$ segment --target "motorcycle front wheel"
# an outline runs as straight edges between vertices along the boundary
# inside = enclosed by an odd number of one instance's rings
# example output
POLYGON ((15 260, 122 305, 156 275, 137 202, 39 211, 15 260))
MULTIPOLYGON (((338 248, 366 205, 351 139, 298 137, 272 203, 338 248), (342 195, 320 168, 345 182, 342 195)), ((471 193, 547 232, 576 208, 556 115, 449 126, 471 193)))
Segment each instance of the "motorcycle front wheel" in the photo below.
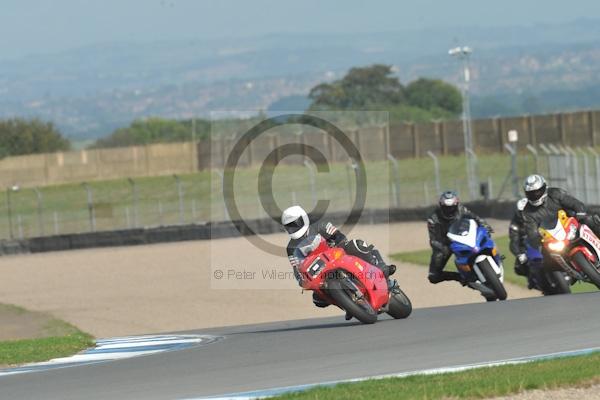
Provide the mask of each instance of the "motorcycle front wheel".
POLYGON ((402 319, 407 318, 411 314, 412 310, 412 305, 410 299, 406 295, 400 288, 396 288, 394 293, 391 295, 388 307, 387 313, 395 319, 402 319))
POLYGON ((477 264, 481 272, 484 276, 486 280, 485 284, 491 288, 495 293, 498 300, 506 300, 507 296, 507 292, 502 283, 487 259, 486 259, 477 264))
POLYGON ((590 281, 600 289, 600 274, 593 264, 587 259, 583 253, 577 252, 573 257, 573 259, 580 268, 583 273, 590 279, 590 281))

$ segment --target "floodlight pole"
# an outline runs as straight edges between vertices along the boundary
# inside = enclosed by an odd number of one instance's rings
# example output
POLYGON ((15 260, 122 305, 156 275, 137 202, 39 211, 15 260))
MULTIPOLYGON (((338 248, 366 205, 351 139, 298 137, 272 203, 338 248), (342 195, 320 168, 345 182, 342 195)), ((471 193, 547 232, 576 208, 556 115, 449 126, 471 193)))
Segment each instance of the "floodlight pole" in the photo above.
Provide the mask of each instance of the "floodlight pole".
POLYGON ((40 190, 36 187, 33 188, 33 189, 36 195, 37 209, 38 229, 38 233, 40 236, 44 236, 45 229, 44 228, 43 207, 43 198, 40 190))
POLYGON ((392 163, 393 169, 393 180, 395 196, 394 195, 395 201, 395 207, 398 208, 400 207, 400 180, 399 165, 397 159, 393 155, 388 153, 387 158, 392 163))
POLYGON ((470 98, 470 68, 469 57, 472 52, 470 47, 464 46, 453 48, 448 51, 448 55, 458 58, 462 65, 463 71, 464 84, 462 89, 463 111, 462 115, 463 127, 463 132, 466 162, 467 176, 469 192, 471 199, 477 198, 477 183, 478 179, 477 174, 472 156, 473 154, 472 125, 471 121, 470 98))
POLYGON ((94 207, 93 202, 93 194, 91 188, 87 182, 83 182, 82 185, 86 192, 87 198, 88 213, 89 215, 90 231, 95 233, 96 229, 96 223, 94 207))
POLYGON ((514 199, 519 199, 519 187, 517 165, 517 155, 518 131, 513 129, 508 132, 508 142, 510 142, 506 144, 506 147, 509 152, 511 156, 511 176, 513 192, 514 199))
POLYGON ((435 186, 436 194, 438 195, 442 194, 441 193, 440 175, 438 157, 431 151, 427 151, 427 155, 433 160, 434 166, 435 182, 435 186))
POLYGON ((173 177, 175 181, 178 199, 179 213, 179 223, 183 225, 185 220, 184 215, 184 209, 183 190, 182 183, 180 178, 177 174, 173 174, 173 177))
POLYGON ((14 239, 14 233, 12 217, 12 210, 11 195, 11 191, 13 191, 12 187, 8 187, 6 190, 6 196, 7 208, 9 227, 9 236, 11 240, 14 239))
POLYGON ((138 226, 138 197, 137 184, 132 177, 127 178, 127 179, 131 187, 132 194, 133 216, 133 228, 137 228, 138 226))

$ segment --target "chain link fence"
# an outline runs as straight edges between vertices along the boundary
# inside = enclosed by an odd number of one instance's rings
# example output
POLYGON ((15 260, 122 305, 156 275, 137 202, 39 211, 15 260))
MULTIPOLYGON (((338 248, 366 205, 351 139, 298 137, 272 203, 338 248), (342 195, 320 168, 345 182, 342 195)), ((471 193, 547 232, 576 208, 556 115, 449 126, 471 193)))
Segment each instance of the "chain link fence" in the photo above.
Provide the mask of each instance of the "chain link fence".
MULTIPOLYGON (((33 188, 9 187, 3 192, 4 201, 0 201, 0 238, 22 238, 96 231, 103 231, 184 224, 199 224, 230 219, 222 194, 223 170, 208 170, 192 174, 114 180, 33 188)), ((564 188, 587 204, 600 204, 600 153, 592 147, 570 147, 540 144, 523 149, 517 154, 516 173, 512 175, 510 153, 479 155, 477 159, 478 184, 481 190, 475 198, 469 196, 464 156, 439 156, 433 153, 427 157, 397 160, 390 155, 387 161, 365 161, 367 176, 366 208, 410 208, 435 204, 442 190, 456 190, 463 201, 479 200, 483 198, 511 200, 515 198, 512 186, 514 177, 519 190, 524 177, 531 173, 538 172, 546 177, 550 185, 564 188)), ((293 204, 299 204, 310 210, 320 200, 328 201, 328 211, 347 211, 351 209, 356 195, 355 170, 350 162, 329 163, 329 172, 318 172, 316 166, 308 162, 303 165, 279 165, 272 176, 273 202, 281 209, 293 204)), ((235 181, 235 200, 241 216, 246 219, 267 218, 267 210, 272 204, 261 203, 258 184, 260 168, 237 169, 235 181)))
POLYGON ((573 195, 587 204, 597 205, 600 204, 600 154, 594 147, 578 147, 574 148, 567 146, 545 145, 539 145, 539 152, 534 147, 530 150, 536 154, 536 162, 539 172, 545 175, 550 186, 555 186, 563 188, 573 195))

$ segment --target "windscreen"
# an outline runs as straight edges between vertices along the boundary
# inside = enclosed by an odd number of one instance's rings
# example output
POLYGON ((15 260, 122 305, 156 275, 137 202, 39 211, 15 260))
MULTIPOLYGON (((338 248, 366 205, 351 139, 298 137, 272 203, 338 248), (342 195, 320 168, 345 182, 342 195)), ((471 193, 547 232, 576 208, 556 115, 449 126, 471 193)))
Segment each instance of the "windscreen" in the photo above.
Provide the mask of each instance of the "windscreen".
POLYGON ((449 233, 457 235, 465 235, 469 232, 470 226, 470 219, 466 218, 462 218, 452 224, 449 229, 449 233))
POLYGON ((322 239, 320 233, 315 235, 310 235, 308 236, 300 242, 294 251, 294 256, 298 259, 300 263, 318 247, 322 239))
POLYGON ((540 227, 545 229, 546 230, 551 230, 555 228, 557 224, 558 216, 557 212, 549 215, 543 219, 542 220, 540 224, 540 227))

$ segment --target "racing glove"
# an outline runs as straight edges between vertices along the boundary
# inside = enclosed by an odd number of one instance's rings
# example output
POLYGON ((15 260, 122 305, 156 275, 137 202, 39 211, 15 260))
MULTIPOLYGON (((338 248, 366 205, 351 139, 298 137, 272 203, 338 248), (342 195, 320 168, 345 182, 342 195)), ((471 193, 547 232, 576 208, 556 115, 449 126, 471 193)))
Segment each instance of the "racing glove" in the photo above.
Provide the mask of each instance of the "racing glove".
POLYGON ((526 254, 522 253, 517 256, 517 259, 518 263, 522 265, 526 263, 528 259, 526 254))
POLYGON ((330 222, 328 222, 325 226, 325 231, 329 236, 333 236, 337 231, 338 230, 336 226, 335 226, 330 222))
POLYGON ((584 213, 577 213, 576 215, 576 219, 581 222, 591 227, 598 226, 600 226, 600 218, 597 214, 591 215, 584 213))

